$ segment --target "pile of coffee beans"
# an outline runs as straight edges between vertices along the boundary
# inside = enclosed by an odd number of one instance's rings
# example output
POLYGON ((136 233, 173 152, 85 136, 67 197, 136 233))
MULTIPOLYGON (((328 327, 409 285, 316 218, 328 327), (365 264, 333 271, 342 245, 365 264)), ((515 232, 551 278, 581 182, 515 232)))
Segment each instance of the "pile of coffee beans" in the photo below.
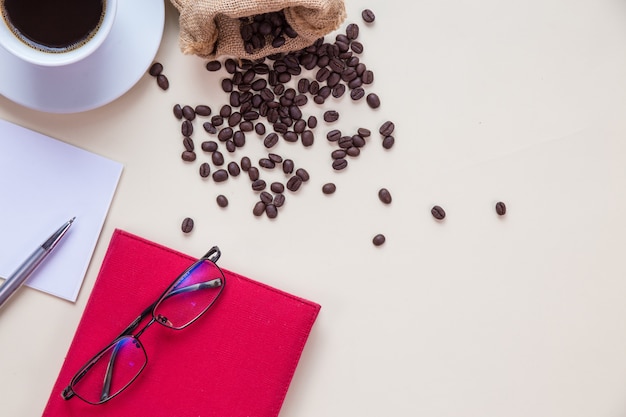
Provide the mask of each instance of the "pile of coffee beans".
POLYGON ((244 48, 248 54, 252 54, 262 48, 269 44, 274 48, 279 48, 285 44, 287 38, 294 38, 298 35, 285 19, 284 11, 280 11, 255 15, 253 16, 240 18, 240 34, 244 44, 244 48))
MULTIPOLYGON (((381 99, 375 92, 367 91, 374 82, 374 72, 360 59, 365 47, 359 40, 359 24, 349 23, 344 33, 335 34, 334 40, 319 39, 310 46, 299 51, 273 55, 257 60, 215 60, 207 62, 205 67, 207 71, 224 73, 220 86, 227 95, 227 103, 197 105, 177 104, 172 107, 173 115, 179 120, 183 147, 181 159, 187 163, 195 163, 200 157, 198 172, 200 177, 219 183, 243 174, 248 177, 251 190, 259 197, 252 208, 252 215, 275 219, 284 205, 287 195, 296 193, 309 181, 310 176, 305 166, 272 150, 281 142, 299 143, 306 148, 313 147, 321 125, 313 114, 306 114, 308 106, 326 106, 330 98, 341 99, 344 95, 354 102, 364 99, 372 111, 381 107, 381 99), (267 151, 257 159, 242 153, 251 140, 259 141, 267 151), (272 171, 277 172, 285 179, 269 181, 264 177, 272 171)), ((281 37, 296 35, 284 21, 284 14, 278 12, 241 20, 241 33, 251 52, 263 46, 271 38, 278 46, 281 37)), ((372 139, 372 129, 361 127, 350 133, 342 133, 338 126, 322 134, 330 142, 337 145, 331 152, 329 168, 335 171, 344 171, 348 165, 348 159, 358 157, 372 139)), ((394 122, 387 121, 376 128, 380 134, 382 148, 388 150, 394 146, 394 122)), ((323 124, 328 126, 341 123, 341 115, 335 108, 323 110, 323 124)), ((387 189, 382 189, 378 196, 384 204, 391 204, 391 195, 387 189)), ((336 191, 335 183, 325 183, 322 188, 322 194, 329 195, 336 191)), ((216 200, 219 207, 228 207, 228 198, 220 193, 216 200)), ((185 218, 182 229, 187 233, 193 228, 193 220, 185 218)), ((373 239, 374 245, 381 245, 386 240, 382 234, 373 239)), ((368 19, 373 15, 370 11, 362 15, 368 19)))

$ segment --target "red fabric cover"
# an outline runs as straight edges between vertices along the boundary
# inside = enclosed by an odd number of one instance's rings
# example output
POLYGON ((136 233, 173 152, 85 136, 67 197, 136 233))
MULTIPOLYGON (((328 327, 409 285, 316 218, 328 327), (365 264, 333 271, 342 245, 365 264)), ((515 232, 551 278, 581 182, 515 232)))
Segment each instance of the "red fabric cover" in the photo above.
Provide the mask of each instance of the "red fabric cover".
POLYGON ((220 298, 206 314, 187 328, 179 331, 168 329, 155 323, 140 338, 148 354, 148 364, 135 382, 117 397, 102 405, 90 405, 77 398, 63 400, 60 394, 80 367, 121 332, 147 306, 157 298, 173 279, 196 259, 120 230, 115 230, 96 282, 42 417, 128 417, 139 416, 162 417, 269 417, 278 415, 309 333, 320 309, 319 305, 225 270, 226 285, 220 298))

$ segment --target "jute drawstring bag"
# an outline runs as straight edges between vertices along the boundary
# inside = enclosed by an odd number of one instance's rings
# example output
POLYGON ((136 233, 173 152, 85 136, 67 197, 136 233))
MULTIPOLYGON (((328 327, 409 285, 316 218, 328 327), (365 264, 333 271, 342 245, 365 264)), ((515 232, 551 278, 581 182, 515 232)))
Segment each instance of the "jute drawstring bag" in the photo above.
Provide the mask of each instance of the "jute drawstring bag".
POLYGON ((312 44, 318 39, 337 29, 346 18, 345 6, 343 0, 170 0, 180 13, 179 22, 180 27, 179 44, 183 53, 196 55, 206 59, 213 59, 223 55, 252 60, 278 53, 300 50, 312 44), (286 37, 284 44, 277 48, 268 43, 262 48, 247 52, 241 34, 241 18, 245 18, 280 11, 284 12, 285 19, 298 35, 294 37, 286 37))

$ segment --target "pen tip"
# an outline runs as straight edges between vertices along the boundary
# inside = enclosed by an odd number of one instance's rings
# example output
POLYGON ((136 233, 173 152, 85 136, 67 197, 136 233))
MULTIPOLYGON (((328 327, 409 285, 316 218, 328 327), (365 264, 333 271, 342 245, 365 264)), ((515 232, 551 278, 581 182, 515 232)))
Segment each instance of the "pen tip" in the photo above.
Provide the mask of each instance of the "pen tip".
POLYGON ((75 216, 69 220, 70 225, 72 222, 73 224, 73 222, 76 218, 76 216, 75 216))

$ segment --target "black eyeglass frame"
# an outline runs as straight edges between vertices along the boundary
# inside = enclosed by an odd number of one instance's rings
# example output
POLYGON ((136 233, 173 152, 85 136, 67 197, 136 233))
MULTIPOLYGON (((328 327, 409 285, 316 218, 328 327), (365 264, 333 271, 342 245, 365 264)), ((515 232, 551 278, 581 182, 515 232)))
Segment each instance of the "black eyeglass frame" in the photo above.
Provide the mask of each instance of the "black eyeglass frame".
MULTIPOLYGON (((141 373, 147 364, 147 354, 138 338, 154 323, 157 322, 168 328, 175 330, 180 330, 184 329, 196 321, 208 311, 215 303, 220 296, 224 289, 226 282, 223 272, 217 263, 222 253, 217 246, 214 246, 203 256, 197 260, 174 279, 172 282, 156 300, 142 311, 138 317, 134 320, 112 341, 85 363, 73 377, 70 382, 63 390, 61 394, 62 398, 66 400, 76 397, 87 403, 94 405, 102 404, 110 400, 118 395, 131 385, 141 373), (122 338, 130 337, 140 345, 145 356, 145 362, 141 368, 131 380, 122 388, 112 395, 108 395, 99 402, 93 402, 86 399, 75 392, 73 388, 100 358, 105 352, 115 346, 122 338), (179 327, 168 326, 161 321, 154 314, 155 309, 161 301, 176 293, 171 291, 181 279, 182 279, 195 267, 199 264, 208 260, 216 267, 220 274, 220 277, 209 281, 215 287, 219 286, 220 289, 218 293, 208 306, 203 309, 196 317, 183 326, 179 327), (144 319, 150 315, 153 317, 135 334, 133 333, 144 319)), ((191 290, 200 289, 199 286, 191 290)))

